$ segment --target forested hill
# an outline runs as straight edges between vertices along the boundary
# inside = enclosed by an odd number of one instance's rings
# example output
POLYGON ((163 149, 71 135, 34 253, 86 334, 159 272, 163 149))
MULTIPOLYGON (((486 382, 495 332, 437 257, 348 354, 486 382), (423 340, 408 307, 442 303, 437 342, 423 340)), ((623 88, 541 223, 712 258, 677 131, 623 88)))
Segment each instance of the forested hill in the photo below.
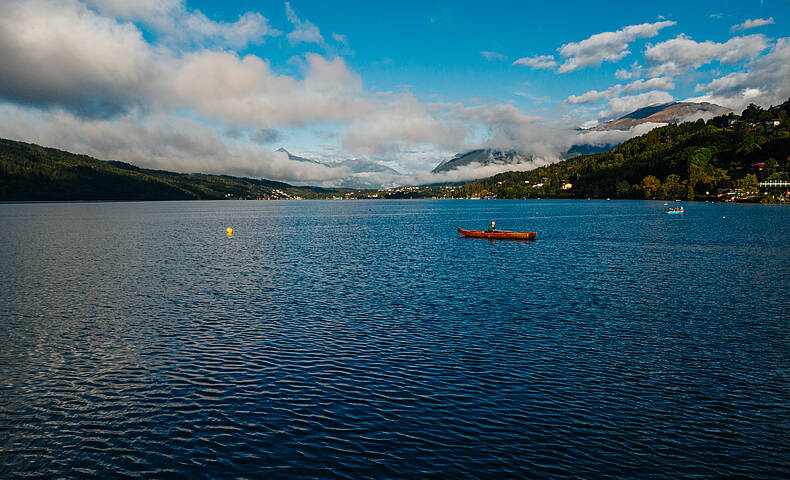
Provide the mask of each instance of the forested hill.
POLYGON ((657 128, 644 135, 630 140, 606 153, 584 155, 526 172, 508 172, 465 185, 455 195, 490 195, 502 198, 566 197, 690 199, 714 198, 718 188, 756 189, 758 181, 769 179, 790 179, 790 99, 782 105, 765 109, 751 105, 739 116, 733 114, 717 117, 706 122, 702 120, 657 128))
POLYGON ((313 187, 295 187, 282 182, 218 175, 194 174, 183 174, 159 170, 143 169, 123 162, 103 161, 87 156, 10 140, 0 139, 0 201, 123 200, 166 200, 197 199, 320 197, 338 190, 313 187))

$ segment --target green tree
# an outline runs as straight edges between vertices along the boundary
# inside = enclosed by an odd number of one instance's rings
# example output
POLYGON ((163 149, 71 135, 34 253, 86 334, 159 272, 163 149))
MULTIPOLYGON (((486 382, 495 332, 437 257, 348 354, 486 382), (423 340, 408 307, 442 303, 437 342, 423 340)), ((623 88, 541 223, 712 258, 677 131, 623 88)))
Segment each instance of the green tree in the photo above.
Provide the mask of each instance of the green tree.
POLYGON ((755 195, 759 193, 759 184, 757 179, 754 174, 749 174, 742 179, 735 181, 736 188, 738 188, 741 195, 750 196, 755 195))
POLYGON ((772 157, 767 160, 765 168, 766 170, 766 175, 771 175, 777 172, 778 167, 778 163, 776 159, 772 157))
POLYGON ((692 191, 700 193, 713 190, 721 179, 726 176, 726 172, 713 166, 712 163, 712 154, 710 149, 706 148, 697 148, 689 155, 688 178, 688 183, 692 191))
POLYGON ((630 184, 625 180, 620 179, 615 186, 616 195, 621 198, 627 196, 630 190, 630 184))
POLYGON ((670 174, 665 181, 662 188, 664 198, 671 199, 679 199, 685 197, 686 190, 682 184, 681 185, 680 176, 676 174, 670 174))
POLYGON ((762 112, 762 108, 754 104, 750 104, 742 113, 741 117, 744 121, 751 122, 755 122, 759 120, 761 112, 762 112))
POLYGON ((656 177, 652 175, 648 175, 642 180, 641 184, 645 199, 654 199, 660 193, 661 189, 661 184, 660 180, 656 177))

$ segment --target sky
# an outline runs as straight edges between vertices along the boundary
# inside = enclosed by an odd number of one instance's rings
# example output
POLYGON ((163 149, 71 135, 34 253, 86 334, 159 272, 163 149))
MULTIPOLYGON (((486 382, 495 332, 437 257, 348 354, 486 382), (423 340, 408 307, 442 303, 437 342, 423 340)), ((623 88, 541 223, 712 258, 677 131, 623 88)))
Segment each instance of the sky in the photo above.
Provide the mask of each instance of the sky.
POLYGON ((438 179, 430 170, 455 154, 478 148, 515 149, 534 159, 522 169, 558 161, 573 144, 613 144, 644 132, 655 125, 641 126, 632 131, 583 133, 579 131, 651 104, 678 101, 707 101, 740 111, 752 102, 767 108, 790 99, 790 0, 619 2, 398 1, 394 2, 199 0, 0 0, 0 136, 150 168, 267 178, 302 185, 338 185, 355 176, 381 186, 477 178, 496 173, 496 166, 453 172, 438 179), (352 159, 387 166, 400 173, 361 171, 341 162, 352 159), (316 162, 293 161, 279 147, 316 162))

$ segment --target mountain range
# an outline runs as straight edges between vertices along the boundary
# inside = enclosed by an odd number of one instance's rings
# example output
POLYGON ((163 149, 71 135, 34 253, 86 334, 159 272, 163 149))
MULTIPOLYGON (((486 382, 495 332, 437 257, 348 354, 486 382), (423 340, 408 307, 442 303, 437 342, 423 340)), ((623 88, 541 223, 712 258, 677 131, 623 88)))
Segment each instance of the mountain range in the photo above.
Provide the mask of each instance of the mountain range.
MULTIPOLYGON (((374 161, 357 158, 334 162, 321 162, 291 154, 284 149, 277 150, 286 154, 292 161, 319 164, 332 168, 343 168, 345 176, 332 188, 310 187, 295 187, 285 183, 259 179, 240 178, 223 175, 187 174, 140 168, 123 162, 103 161, 86 156, 14 141, 0 139, 0 200, 127 200, 235 198, 290 198, 295 196, 311 198, 349 192, 345 189, 369 189, 402 183, 406 177, 390 167, 374 161)), ((648 122, 674 124, 697 117, 732 112, 716 105, 679 102, 646 107, 596 128, 600 129, 616 129, 648 122)), ((441 173, 472 165, 500 165, 504 167, 532 162, 532 156, 520 152, 478 149, 452 157, 436 166, 432 172, 441 173)), ((567 155, 594 153, 589 145, 582 145, 575 153, 572 148, 567 155)), ((716 124, 732 122, 732 118, 721 117, 716 124)))
MULTIPOLYGON (((758 180, 790 179, 790 133, 788 129, 789 100, 781 105, 764 109, 752 104, 739 115, 718 116, 705 122, 672 123, 631 139, 609 152, 579 156, 530 170, 506 172, 450 190, 436 184, 416 190, 406 188, 411 198, 442 195, 447 196, 494 195, 500 198, 563 197, 661 198, 713 198, 717 188, 756 188, 758 180)), ((305 198, 383 198, 368 191, 337 188, 297 187, 280 182, 223 175, 188 174, 140 168, 124 162, 98 160, 91 157, 16 141, 0 139, 0 201, 129 200, 224 199, 264 198, 269 199, 305 198)), ((496 152, 479 150, 452 158, 462 161, 529 161, 526 157, 514 152, 496 152)), ((374 175, 373 166, 364 161, 358 164, 362 174, 374 175)), ((356 162, 347 161, 348 172, 351 176, 356 162)), ((396 189, 390 198, 400 198, 404 190, 396 189)), ((386 167, 379 165, 382 174, 389 173, 386 167)))
MULTIPOLYGON (((611 121, 606 122, 586 131, 590 132, 599 131, 626 131, 644 123, 661 124, 673 124, 695 120, 702 118, 707 119, 732 113, 733 110, 710 103, 678 102, 671 102, 662 104, 655 104, 642 108, 611 121)), ((482 166, 495 165, 515 165, 531 161, 533 157, 527 154, 515 151, 507 151, 492 149, 479 149, 459 154, 451 158, 443 161, 432 170, 433 173, 441 173, 463 168, 475 164, 482 166)), ((582 144, 573 146, 561 156, 565 158, 571 158, 578 155, 606 152, 619 145, 615 144, 595 145, 582 144)))
POLYGON ((311 159, 294 155, 283 148, 280 148, 275 151, 287 154, 289 159, 293 161, 305 162, 323 165, 333 168, 345 168, 350 172, 349 175, 339 180, 337 185, 342 188, 367 189, 380 187, 382 184, 393 183, 402 176, 400 172, 374 161, 362 158, 354 158, 346 160, 334 162, 321 162, 311 159))

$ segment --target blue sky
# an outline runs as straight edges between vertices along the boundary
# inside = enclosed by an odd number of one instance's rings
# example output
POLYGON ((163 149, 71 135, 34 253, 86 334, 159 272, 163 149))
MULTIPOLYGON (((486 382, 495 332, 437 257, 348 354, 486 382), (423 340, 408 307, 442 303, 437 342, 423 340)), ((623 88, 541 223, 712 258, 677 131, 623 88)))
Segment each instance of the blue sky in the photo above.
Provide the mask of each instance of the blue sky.
MULTIPOLYGON (((698 41, 725 42, 736 35, 760 33, 773 38, 785 36, 788 30, 782 23, 790 12, 790 1, 676 2, 624 2, 611 8, 597 8, 586 2, 568 2, 558 8, 558 2, 468 2, 408 1, 372 6, 367 2, 349 2, 338 6, 333 2, 290 2, 299 16, 318 26, 331 45, 329 52, 342 55, 350 66, 363 77, 367 88, 373 91, 399 91, 406 88, 427 100, 436 95, 449 101, 474 98, 496 102, 514 102, 523 109, 547 111, 570 95, 611 86, 616 71, 640 60, 645 46, 684 34, 698 41), (537 70, 511 65, 518 58, 542 55, 557 55, 557 49, 570 42, 577 42, 601 32, 615 32, 624 26, 663 21, 677 22, 654 37, 638 39, 628 45, 631 53, 618 62, 604 62, 597 66, 559 75, 550 70, 537 70), (746 31, 730 32, 732 26, 754 18, 773 18, 775 23, 746 31), (347 50, 331 40, 331 33, 345 35, 349 45, 347 50), (491 52, 490 60, 480 53, 491 52)), ((262 45, 251 46, 247 52, 271 59, 286 72, 297 73, 286 63, 292 55, 308 51, 327 52, 305 43, 293 49, 282 36, 262 45)), ((201 11, 210 12, 227 21, 234 21, 239 12, 254 10, 255 2, 225 2, 220 9, 216 2, 189 2, 201 11)), ((695 82, 720 65, 711 63, 676 86, 678 96, 694 96, 695 82)), ((269 20, 284 31, 289 30, 284 8, 274 8, 269 20)))
MULTIPOLYGON (((570 144, 620 141, 643 131, 634 131, 615 137, 578 136, 576 131, 652 103, 689 100, 713 102, 738 111, 750 103, 774 105, 790 98, 789 0, 693 2, 610 2, 603 7, 589 2, 465 2, 429 1, 374 2, 151 0, 0 0, 0 59, 10 73, 0 78, 0 135, 150 167, 256 176, 300 183, 332 185, 353 174, 338 162, 357 157, 392 167, 405 175, 399 179, 370 178, 381 184, 435 180, 425 173, 452 154, 479 147, 517 149, 534 157, 535 165, 558 160, 570 144), (322 163, 294 162, 275 150, 280 147, 322 163)), ((467 177, 493 172, 467 172, 467 177)))

